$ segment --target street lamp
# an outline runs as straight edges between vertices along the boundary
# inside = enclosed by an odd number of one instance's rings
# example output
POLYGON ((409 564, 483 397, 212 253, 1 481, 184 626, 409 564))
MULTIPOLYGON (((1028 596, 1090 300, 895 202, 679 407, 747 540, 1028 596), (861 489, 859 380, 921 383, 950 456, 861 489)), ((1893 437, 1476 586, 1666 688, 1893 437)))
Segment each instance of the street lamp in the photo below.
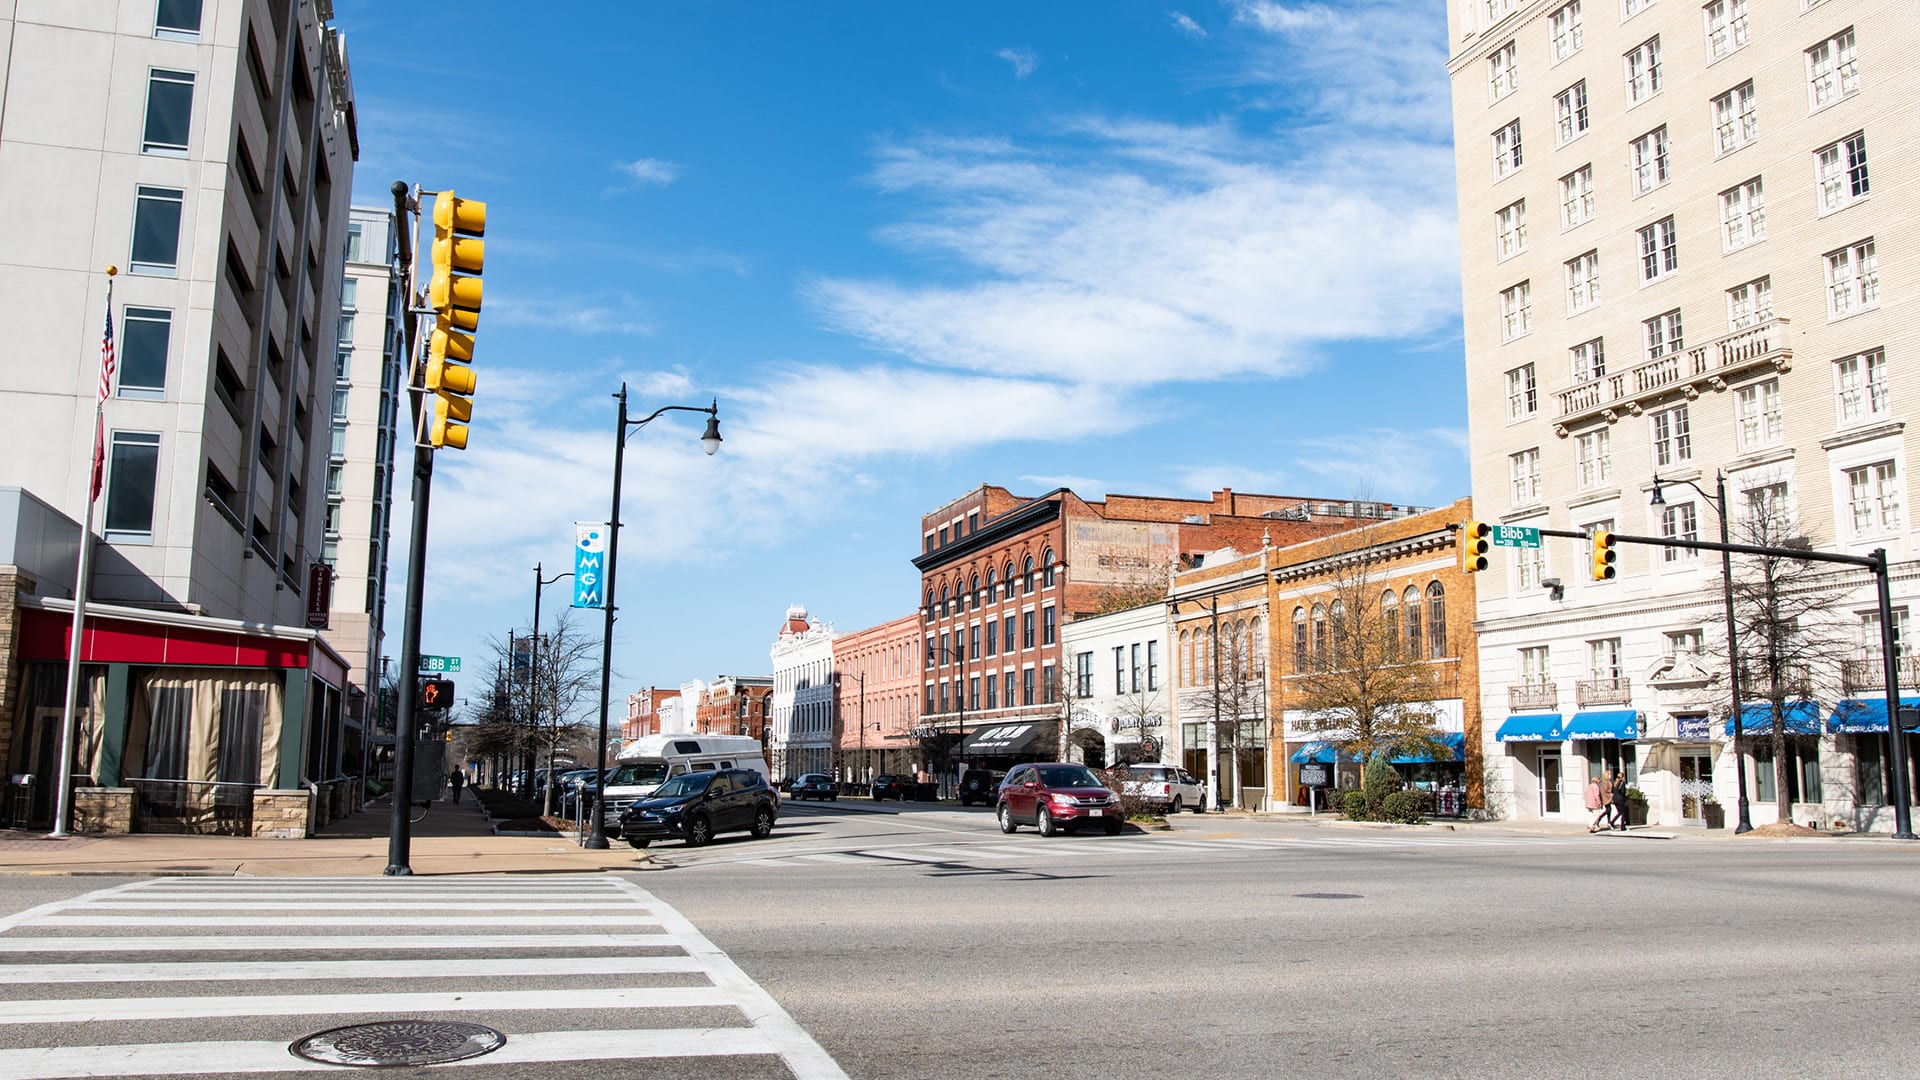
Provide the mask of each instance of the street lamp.
POLYGON ((1726 480, 1724 470, 1716 470, 1716 496, 1710 496, 1696 483, 1690 480, 1663 480, 1654 474, 1650 506, 1664 506, 1663 485, 1682 484, 1693 489, 1704 499, 1711 499, 1719 519, 1723 578, 1722 586, 1730 669, 1730 694, 1736 762, 1737 806, 1736 834, 1748 833, 1753 827, 1750 822, 1742 707, 1740 692, 1740 666, 1736 642, 1736 627, 1731 570, 1731 552, 1726 546, 1729 542, 1729 526, 1726 503, 1726 480))
MULTIPOLYGON (((537 563, 535 569, 536 584, 534 594, 532 631, 529 649, 529 664, 527 688, 527 713, 530 727, 537 733, 538 729, 537 686, 540 639, 539 630, 540 623, 541 593, 543 587, 574 576, 574 572, 565 572, 550 578, 543 578, 543 564, 537 563)), ((555 788, 551 754, 550 750, 543 810, 554 805, 555 788)))
POLYGON ((708 418, 701 442, 706 454, 713 455, 722 441, 717 420, 717 398, 709 407, 665 406, 638 420, 629 419, 627 387, 624 381, 615 399, 619 401, 606 570, 606 593, 604 603, 603 653, 600 691, 596 780, 591 832, 582 847, 601 851, 608 847, 604 826, 606 761, 613 624, 615 620, 615 581, 620 523, 620 502, 625 443, 630 431, 637 430, 667 412, 684 411, 706 414, 708 418))

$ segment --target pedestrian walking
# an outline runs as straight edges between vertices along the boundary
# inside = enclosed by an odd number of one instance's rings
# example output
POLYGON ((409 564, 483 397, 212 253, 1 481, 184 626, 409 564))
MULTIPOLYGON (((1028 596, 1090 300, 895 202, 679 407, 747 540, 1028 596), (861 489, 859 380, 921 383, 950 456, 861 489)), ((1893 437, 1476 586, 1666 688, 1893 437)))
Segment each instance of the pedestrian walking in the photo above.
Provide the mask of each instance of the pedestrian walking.
POLYGON ((1607 824, 1610 812, 1607 799, 1608 793, 1604 787, 1600 777, 1593 777, 1586 786, 1584 794, 1584 804, 1589 813, 1594 815, 1589 826, 1589 833, 1598 832, 1607 824))
POLYGON ((1613 828, 1617 831, 1626 831, 1628 826, 1627 811, 1627 785, 1623 773, 1616 773, 1614 783, 1610 795, 1610 804, 1613 815, 1613 828))
POLYGON ((451 772, 449 779, 452 793, 452 802, 457 805, 460 801, 460 794, 466 782, 464 770, 456 769, 451 772))

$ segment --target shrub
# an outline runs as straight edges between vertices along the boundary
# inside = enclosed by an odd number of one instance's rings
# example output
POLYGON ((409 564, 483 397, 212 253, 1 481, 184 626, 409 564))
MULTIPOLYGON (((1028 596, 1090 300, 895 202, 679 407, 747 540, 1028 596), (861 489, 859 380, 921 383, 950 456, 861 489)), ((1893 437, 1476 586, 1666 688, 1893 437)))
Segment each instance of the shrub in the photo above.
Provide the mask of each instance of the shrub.
POLYGON ((1344 792, 1340 797, 1340 805, 1343 816, 1352 820, 1370 820, 1366 792, 1358 790, 1344 792))
POLYGON ((1430 809, 1431 798, 1428 792, 1416 789, 1393 792, 1383 800, 1384 820, 1400 823, 1419 823, 1430 809))

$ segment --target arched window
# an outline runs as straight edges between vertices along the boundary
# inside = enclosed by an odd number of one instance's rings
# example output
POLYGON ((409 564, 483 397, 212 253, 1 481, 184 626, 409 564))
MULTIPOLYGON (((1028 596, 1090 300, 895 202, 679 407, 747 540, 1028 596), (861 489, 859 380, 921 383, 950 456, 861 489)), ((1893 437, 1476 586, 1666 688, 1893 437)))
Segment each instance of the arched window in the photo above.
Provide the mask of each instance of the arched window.
POLYGON ((1178 685, 1184 686, 1193 684, 1192 636, 1190 631, 1182 629, 1179 634, 1178 645, 1179 666, 1178 685))
POLYGON ((1427 589, 1428 655, 1434 659, 1447 656, 1446 609, 1444 589, 1440 582, 1436 580, 1430 583, 1427 589))
POLYGON ((1347 638, 1346 615, 1343 602, 1337 599, 1329 607, 1330 634, 1333 661, 1336 667, 1345 667, 1349 661, 1346 655, 1348 643, 1347 638))
POLYGON ((980 606, 980 578, 976 572, 970 579, 969 596, 969 602, 971 606, 976 609, 980 606))
POLYGON ((1381 622, 1382 620, 1384 649, 1389 658, 1399 653, 1400 640, 1399 633, 1399 601, 1398 594, 1390 589, 1384 592, 1380 600, 1381 622))
POLYGON ((1023 594, 1031 594, 1035 589, 1035 563, 1031 555, 1025 557, 1023 575, 1023 594))
POLYGON ((1049 548, 1043 553, 1043 587, 1050 588, 1055 585, 1055 563, 1053 551, 1049 548))
POLYGON ((1009 562, 1004 567, 1003 598, 1012 599, 1015 594, 1016 583, 1015 570, 1013 563, 1009 562))
POLYGON ((950 589, 947 585, 943 585, 941 592, 940 612, 943 617, 949 614, 950 589))
POLYGON ((929 622, 933 620, 935 613, 933 592, 929 587, 926 592, 925 613, 925 620, 929 622))
POLYGON ((1417 659, 1424 654, 1424 643, 1421 618, 1422 596, 1419 587, 1410 585, 1406 589, 1403 596, 1403 602, 1405 629, 1405 643, 1404 655, 1411 659, 1417 659))
POLYGON ((997 572, 990 569, 987 576, 986 583, 986 601, 990 604, 997 600, 997 572))
POLYGON ((1303 673, 1308 670, 1309 660, 1309 650, 1307 628, 1307 616, 1304 608, 1296 607, 1293 616, 1293 666, 1295 673, 1303 673))
POLYGON ((1256 618, 1249 621, 1248 678, 1254 678, 1258 672, 1264 671, 1266 660, 1266 652, 1262 619, 1256 618))
POLYGON ((1317 603, 1312 610, 1312 652, 1316 666, 1325 667, 1329 661, 1329 647, 1326 609, 1317 603))

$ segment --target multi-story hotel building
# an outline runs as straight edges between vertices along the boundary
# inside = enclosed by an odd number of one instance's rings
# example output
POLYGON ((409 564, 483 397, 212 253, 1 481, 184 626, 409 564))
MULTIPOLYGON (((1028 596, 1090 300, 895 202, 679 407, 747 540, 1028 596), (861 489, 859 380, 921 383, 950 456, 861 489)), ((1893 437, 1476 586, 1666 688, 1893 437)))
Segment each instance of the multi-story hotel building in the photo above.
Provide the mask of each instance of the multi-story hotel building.
MULTIPOLYGON (((1896 626, 1920 597, 1906 480, 1913 463, 1903 424, 1920 403, 1920 324, 1898 316, 1920 266, 1920 218, 1912 210, 1920 136, 1911 111, 1920 78, 1910 52, 1920 41, 1911 5, 1889 0, 1473 0, 1449 6, 1474 507, 1492 523, 1685 539, 1718 539, 1720 478, 1733 536, 1758 515, 1789 518, 1815 547, 1860 555, 1884 547, 1892 560, 1896 626)), ((1718 558, 1670 548, 1623 545, 1616 580, 1594 582, 1584 541, 1550 539, 1540 551, 1499 548, 1477 585, 1489 804, 1510 815, 1578 818, 1586 776, 1616 765, 1648 796, 1656 822, 1702 822, 1709 795, 1729 807, 1744 768, 1757 824, 1775 818, 1772 761, 1736 763, 1725 731, 1730 699, 1718 558)), ((1793 751, 1788 783, 1796 821, 1887 828, 1887 725, 1838 735, 1825 699, 1793 751)), ((1872 581, 1862 572, 1842 615, 1861 624, 1862 662, 1880 655, 1872 581)), ((1872 662, 1829 673, 1840 695, 1873 696, 1872 662)))

